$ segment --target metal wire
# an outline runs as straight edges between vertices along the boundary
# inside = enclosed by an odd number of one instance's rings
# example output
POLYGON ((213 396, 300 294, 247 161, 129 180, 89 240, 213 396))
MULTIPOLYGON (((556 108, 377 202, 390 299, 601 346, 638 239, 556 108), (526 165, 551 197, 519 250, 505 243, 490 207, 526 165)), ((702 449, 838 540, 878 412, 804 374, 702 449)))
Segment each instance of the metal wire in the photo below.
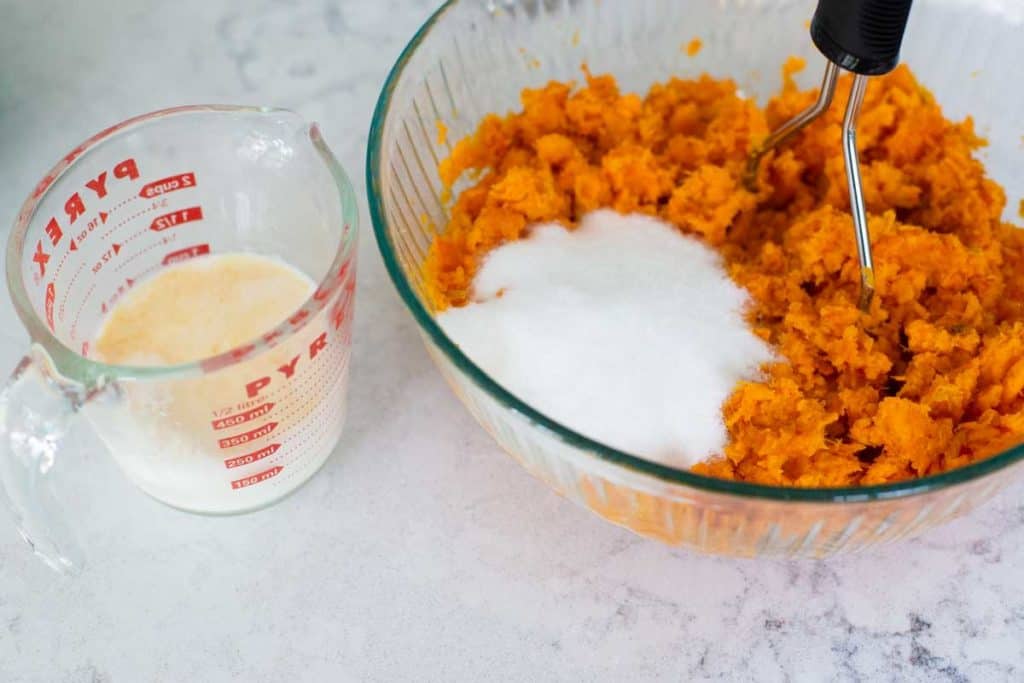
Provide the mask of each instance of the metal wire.
MULTIPOLYGON (((861 286, 859 306, 864 312, 869 309, 875 290, 873 262, 856 142, 856 128, 867 84, 867 76, 855 73, 845 113, 842 130, 844 159, 859 261, 861 286)), ((750 155, 744 180, 747 189, 753 192, 757 191, 757 174, 761 159, 771 150, 783 144, 796 133, 827 111, 832 102, 836 88, 840 67, 829 60, 826 66, 819 94, 815 103, 779 127, 750 155)))
POLYGON ((757 191, 757 175, 759 164, 764 155, 775 147, 779 146, 826 111, 831 105, 836 88, 840 67, 829 60, 826 66, 817 101, 812 105, 788 121, 771 133, 751 155, 748 160, 747 168, 744 178, 744 183, 750 191, 757 191))
POLYGON ((859 305, 862 310, 867 311, 874 294, 875 286, 869 230, 863 195, 857 148, 856 127, 867 84, 867 76, 856 74, 854 78, 845 112, 842 131, 844 158, 860 267, 861 288, 859 305))

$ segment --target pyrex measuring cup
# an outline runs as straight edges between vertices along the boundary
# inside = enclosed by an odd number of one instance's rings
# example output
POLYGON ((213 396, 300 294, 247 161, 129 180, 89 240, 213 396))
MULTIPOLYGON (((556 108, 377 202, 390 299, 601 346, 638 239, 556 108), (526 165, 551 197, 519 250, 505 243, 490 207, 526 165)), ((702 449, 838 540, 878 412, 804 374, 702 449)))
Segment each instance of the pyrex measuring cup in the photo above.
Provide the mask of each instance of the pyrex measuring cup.
POLYGON ((358 209, 352 187, 315 127, 289 111, 240 107, 198 106, 164 110, 132 119, 100 133, 74 149, 39 184, 20 210, 7 246, 7 280, 14 304, 33 344, 0 396, 0 478, 21 533, 44 559, 59 569, 75 568, 81 558, 60 499, 62 462, 77 457, 76 445, 62 439, 72 418, 84 416, 129 478, 149 495, 176 508, 207 514, 234 514, 267 505, 295 489, 321 466, 340 437, 343 423, 351 339, 358 209), (90 344, 108 310, 139 281, 181 260, 231 252, 249 252, 280 258, 318 283, 315 292, 286 321, 249 343, 204 361, 174 366, 137 367, 105 365, 90 354, 90 344))

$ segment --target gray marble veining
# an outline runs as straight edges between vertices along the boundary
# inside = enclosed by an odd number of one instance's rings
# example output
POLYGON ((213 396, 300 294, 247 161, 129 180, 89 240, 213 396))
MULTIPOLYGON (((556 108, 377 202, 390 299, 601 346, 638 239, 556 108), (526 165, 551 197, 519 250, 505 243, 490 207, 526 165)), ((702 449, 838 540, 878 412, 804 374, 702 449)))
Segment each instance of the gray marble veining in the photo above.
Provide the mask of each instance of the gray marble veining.
MULTIPOLYGON (((466 414, 434 371, 380 264, 364 210, 353 383, 348 431, 326 469, 295 495, 268 511, 236 518, 209 519, 172 512, 128 487, 97 451, 78 518, 91 557, 87 573, 75 582, 54 577, 42 568, 0 521, 0 681, 561 680, 807 680, 1015 681, 1024 679, 1024 487, 1016 486, 972 515, 910 542, 824 563, 751 562, 698 556, 638 539, 565 502, 508 460, 466 414)), ((226 0, 85 3, 0 0, 0 236, 4 236, 20 202, 53 161, 92 132, 136 113, 185 102, 238 102, 287 106, 318 122, 362 194, 366 135, 374 102, 387 69, 434 3, 424 1, 226 0)), ((5 296, 0 299, 0 366, 12 368, 27 343, 5 296)))

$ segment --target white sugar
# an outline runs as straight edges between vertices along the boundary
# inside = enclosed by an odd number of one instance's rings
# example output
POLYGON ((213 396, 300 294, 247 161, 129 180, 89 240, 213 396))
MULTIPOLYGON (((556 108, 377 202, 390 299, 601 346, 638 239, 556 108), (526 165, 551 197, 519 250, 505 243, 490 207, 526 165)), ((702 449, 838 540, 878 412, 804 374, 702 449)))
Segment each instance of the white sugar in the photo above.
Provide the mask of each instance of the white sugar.
POLYGON ((740 379, 757 379, 760 365, 772 359, 771 349, 750 330, 742 317, 748 295, 728 278, 715 251, 654 218, 602 210, 589 214, 574 232, 554 224, 536 226, 528 237, 493 250, 474 279, 473 301, 465 307, 449 309, 437 318, 442 327, 470 358, 511 392, 547 416, 602 443, 665 464, 687 467, 721 451, 727 439, 720 408, 740 379))

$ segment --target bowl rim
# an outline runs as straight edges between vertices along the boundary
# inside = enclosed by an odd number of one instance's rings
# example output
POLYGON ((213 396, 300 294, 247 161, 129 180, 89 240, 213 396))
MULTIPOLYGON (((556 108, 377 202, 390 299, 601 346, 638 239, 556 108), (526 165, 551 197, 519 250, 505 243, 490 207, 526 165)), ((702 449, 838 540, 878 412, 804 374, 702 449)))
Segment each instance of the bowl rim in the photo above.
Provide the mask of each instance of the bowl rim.
POLYGON ((834 503, 857 503, 875 500, 900 499, 932 492, 973 481, 1024 460, 1024 443, 983 460, 949 471, 916 479, 887 484, 855 487, 809 488, 775 486, 715 478, 651 461, 602 444, 565 426, 530 406, 502 386, 474 363, 445 333, 415 294, 398 261, 396 248, 387 230, 381 179, 383 133, 396 87, 417 50, 443 18, 464 0, 446 0, 420 27, 403 49, 387 76, 375 106, 369 131, 365 172, 369 212, 378 247, 389 275, 401 298, 422 331, 450 362, 493 399, 571 447, 583 450, 608 464, 670 484, 712 493, 783 502, 834 503))

